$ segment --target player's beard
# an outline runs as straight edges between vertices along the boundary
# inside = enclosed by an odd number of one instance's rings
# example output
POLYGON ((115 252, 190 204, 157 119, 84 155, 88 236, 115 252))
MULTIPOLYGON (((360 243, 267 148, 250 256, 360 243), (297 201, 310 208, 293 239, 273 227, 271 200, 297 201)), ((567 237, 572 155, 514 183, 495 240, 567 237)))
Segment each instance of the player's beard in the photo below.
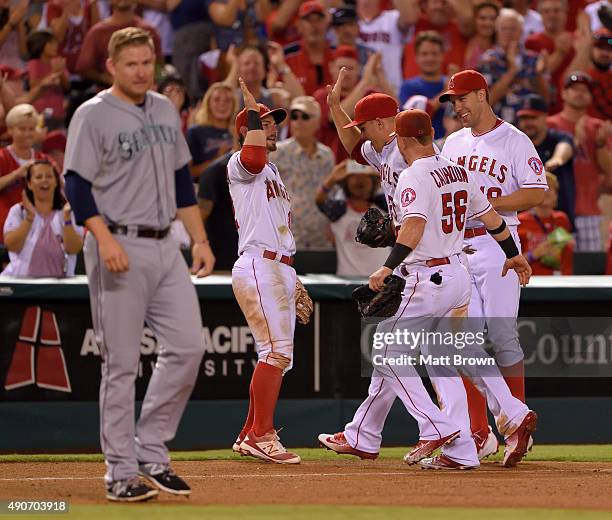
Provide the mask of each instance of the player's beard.
POLYGON ((277 150, 277 148, 276 141, 272 141, 268 140, 266 142, 266 147, 268 152, 272 152, 277 150))

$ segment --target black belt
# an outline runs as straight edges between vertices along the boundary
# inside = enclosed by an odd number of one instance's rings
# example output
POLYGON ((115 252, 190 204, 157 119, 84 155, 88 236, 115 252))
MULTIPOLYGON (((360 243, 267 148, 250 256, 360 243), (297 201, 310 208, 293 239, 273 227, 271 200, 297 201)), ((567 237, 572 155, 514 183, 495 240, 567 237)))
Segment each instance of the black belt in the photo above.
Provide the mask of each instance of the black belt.
POLYGON ((170 227, 165 228, 160 230, 156 229, 138 226, 133 227, 124 225, 109 225, 108 228, 111 233, 119 235, 123 235, 127 236, 130 230, 135 229, 137 237, 144 238, 164 239, 168 235, 170 231, 170 227))

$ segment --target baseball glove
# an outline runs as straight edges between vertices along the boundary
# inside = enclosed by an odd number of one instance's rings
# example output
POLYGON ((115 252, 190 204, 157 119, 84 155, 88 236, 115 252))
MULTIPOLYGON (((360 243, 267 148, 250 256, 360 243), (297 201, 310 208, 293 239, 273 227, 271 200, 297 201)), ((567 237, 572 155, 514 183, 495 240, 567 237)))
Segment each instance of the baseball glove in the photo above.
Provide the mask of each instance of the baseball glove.
POLYGON ((359 224, 355 238, 357 242, 361 243, 373 248, 386 247, 395 244, 396 237, 393 222, 389 215, 385 215, 377 208, 370 208, 364 214, 359 224))
POLYGON ((298 278, 296 281, 296 291, 295 296, 297 321, 301 324, 308 324, 310 320, 310 317, 313 311, 313 302, 304 286, 298 278))
POLYGON ((394 275, 390 275, 385 280, 385 284, 380 292, 376 292, 370 289, 368 285, 362 285, 352 291, 352 297, 356 300, 360 315, 365 318, 370 317, 390 317, 395 315, 400 305, 405 284, 405 279, 394 275))

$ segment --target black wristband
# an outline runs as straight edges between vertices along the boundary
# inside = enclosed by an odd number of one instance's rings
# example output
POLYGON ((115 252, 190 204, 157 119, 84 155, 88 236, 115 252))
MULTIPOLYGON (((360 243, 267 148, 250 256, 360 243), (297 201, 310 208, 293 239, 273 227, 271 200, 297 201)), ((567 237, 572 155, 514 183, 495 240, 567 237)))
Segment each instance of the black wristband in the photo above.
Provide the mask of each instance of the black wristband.
POLYGON ((507 227, 505 222, 502 218, 502 223, 498 228, 492 229, 487 229, 488 233, 492 235, 495 235, 503 232, 506 228, 507 227))
POLYGON ((520 254, 512 236, 510 236, 503 241, 499 241, 498 243, 504 252, 507 259, 512 258, 520 254))
POLYGON ((391 251, 387 259, 383 265, 393 270, 403 262, 408 255, 412 252, 412 248, 403 244, 396 242, 391 251))
POLYGON ((247 112, 247 126, 248 130, 263 130, 263 126, 260 118, 259 111, 249 109, 247 112))

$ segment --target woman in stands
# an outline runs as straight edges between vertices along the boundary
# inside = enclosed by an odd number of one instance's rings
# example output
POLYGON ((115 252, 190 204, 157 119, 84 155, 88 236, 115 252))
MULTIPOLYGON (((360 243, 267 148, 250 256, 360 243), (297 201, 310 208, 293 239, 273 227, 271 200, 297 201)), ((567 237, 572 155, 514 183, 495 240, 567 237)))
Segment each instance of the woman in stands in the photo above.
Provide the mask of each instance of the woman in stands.
POLYGON ((81 250, 83 242, 83 229, 74 225, 74 217, 61 192, 59 173, 51 163, 45 160, 36 160, 27 168, 26 185, 21 203, 12 205, 4 225, 4 241, 9 253, 10 263, 1 275, 20 277, 52 277, 61 278, 74 275, 77 253, 81 250))

